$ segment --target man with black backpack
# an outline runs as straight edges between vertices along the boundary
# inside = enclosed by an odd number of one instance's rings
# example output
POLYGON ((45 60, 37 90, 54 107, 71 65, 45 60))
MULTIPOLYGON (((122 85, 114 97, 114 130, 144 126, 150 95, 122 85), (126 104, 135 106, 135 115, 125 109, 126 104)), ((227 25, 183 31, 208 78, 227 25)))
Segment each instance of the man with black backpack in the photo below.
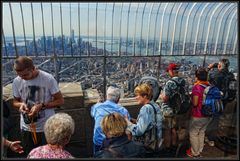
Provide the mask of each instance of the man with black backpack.
POLYGON ((219 61, 219 63, 217 63, 209 64, 208 68, 207 68, 209 72, 209 76, 208 79, 210 83, 218 87, 221 92, 222 90, 223 96, 222 98, 224 106, 229 102, 233 101, 236 97, 236 81, 235 77, 233 73, 228 70, 230 64, 229 60, 224 58, 219 61), (219 70, 213 69, 217 67, 217 68, 219 70))
POLYGON ((171 79, 167 81, 160 95, 160 98, 162 103, 161 107, 163 114, 164 118, 163 123, 164 142, 166 153, 175 154, 177 147, 177 131, 176 133, 177 123, 176 116, 177 114, 181 114, 187 112, 190 108, 190 100, 189 96, 187 99, 187 93, 185 89, 185 80, 182 78, 178 76, 178 71, 179 67, 177 64, 171 63, 168 65, 167 72, 168 72, 171 79))

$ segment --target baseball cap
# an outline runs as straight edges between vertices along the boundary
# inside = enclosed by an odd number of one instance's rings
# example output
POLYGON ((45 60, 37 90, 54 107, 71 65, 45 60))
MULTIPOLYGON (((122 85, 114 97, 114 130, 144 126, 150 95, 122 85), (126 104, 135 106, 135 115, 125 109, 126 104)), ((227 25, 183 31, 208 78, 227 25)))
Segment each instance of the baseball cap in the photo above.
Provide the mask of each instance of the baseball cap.
POLYGON ((178 70, 179 68, 179 66, 178 65, 174 63, 170 63, 167 68, 166 71, 168 72, 170 70, 178 70))

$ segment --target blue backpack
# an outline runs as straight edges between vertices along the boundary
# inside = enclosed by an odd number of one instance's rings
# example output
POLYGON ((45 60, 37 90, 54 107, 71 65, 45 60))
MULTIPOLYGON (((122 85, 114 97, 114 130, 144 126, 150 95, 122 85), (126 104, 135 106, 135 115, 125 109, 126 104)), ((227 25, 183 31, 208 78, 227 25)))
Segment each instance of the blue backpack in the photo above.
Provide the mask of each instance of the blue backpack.
POLYGON ((215 86, 214 85, 206 86, 201 84, 201 86, 205 88, 204 90, 203 97, 201 113, 205 116, 218 116, 222 113, 224 109, 223 104, 221 99, 222 97, 220 90, 215 86))

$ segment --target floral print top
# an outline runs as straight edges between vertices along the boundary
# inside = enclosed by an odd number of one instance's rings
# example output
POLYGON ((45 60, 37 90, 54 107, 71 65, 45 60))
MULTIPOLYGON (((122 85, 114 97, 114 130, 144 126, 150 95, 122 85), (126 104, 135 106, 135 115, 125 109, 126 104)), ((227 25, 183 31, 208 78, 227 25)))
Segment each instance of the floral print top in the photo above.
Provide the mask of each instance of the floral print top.
POLYGON ((74 158, 70 153, 65 150, 61 149, 57 148, 59 149, 53 149, 49 146, 47 145, 43 145, 45 146, 42 146, 35 148, 29 153, 27 158, 47 158, 45 159, 50 158, 63 158, 65 159, 74 158))

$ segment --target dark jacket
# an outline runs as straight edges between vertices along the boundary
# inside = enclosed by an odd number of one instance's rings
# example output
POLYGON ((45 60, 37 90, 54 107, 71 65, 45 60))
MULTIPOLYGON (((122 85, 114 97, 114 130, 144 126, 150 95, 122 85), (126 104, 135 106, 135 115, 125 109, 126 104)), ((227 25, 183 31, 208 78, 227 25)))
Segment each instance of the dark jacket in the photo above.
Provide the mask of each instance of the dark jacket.
POLYGON ((111 138, 104 141, 104 149, 100 151, 97 152, 94 157, 97 158, 143 158, 145 154, 145 149, 141 143, 139 143, 132 141, 128 140, 128 139, 127 135, 123 135, 123 136, 111 138))

